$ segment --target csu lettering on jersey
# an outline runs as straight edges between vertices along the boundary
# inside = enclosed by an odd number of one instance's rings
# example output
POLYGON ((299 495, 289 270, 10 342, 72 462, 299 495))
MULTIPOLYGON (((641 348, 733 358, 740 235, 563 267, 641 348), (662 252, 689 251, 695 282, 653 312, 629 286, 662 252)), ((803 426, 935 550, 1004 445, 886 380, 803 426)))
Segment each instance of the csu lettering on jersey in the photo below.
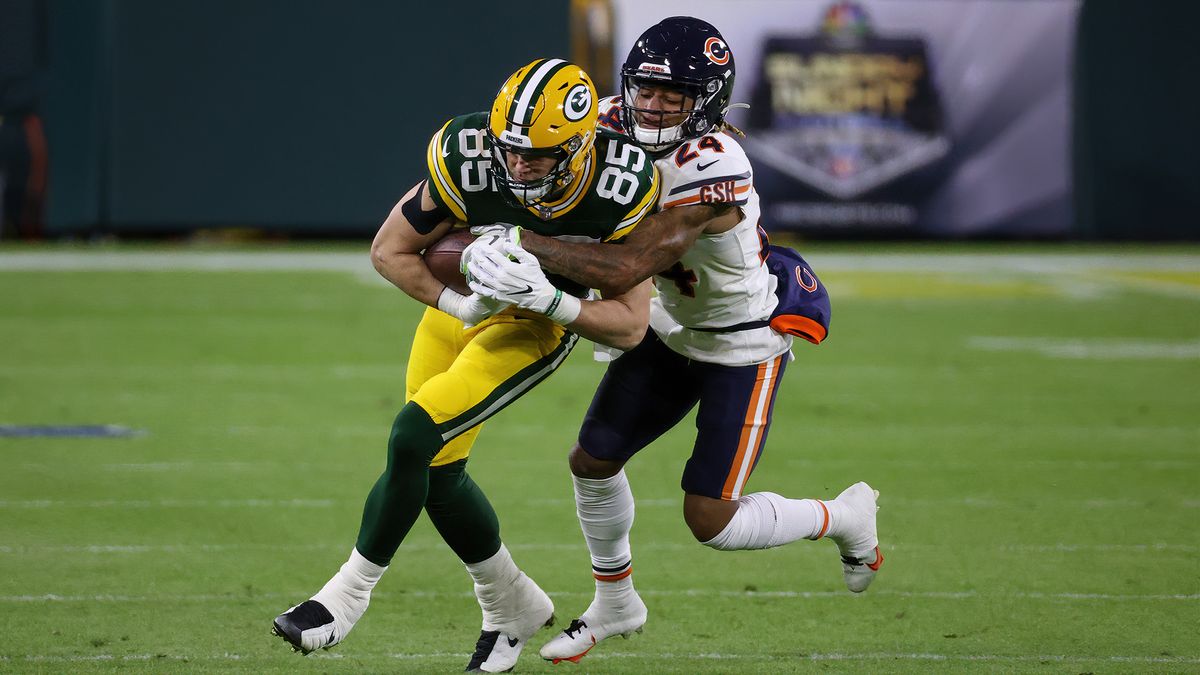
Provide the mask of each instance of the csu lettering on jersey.
POLYGON ((709 185, 702 186, 699 191, 700 203, 710 204, 711 203, 736 202, 735 181, 731 180, 727 180, 709 185))

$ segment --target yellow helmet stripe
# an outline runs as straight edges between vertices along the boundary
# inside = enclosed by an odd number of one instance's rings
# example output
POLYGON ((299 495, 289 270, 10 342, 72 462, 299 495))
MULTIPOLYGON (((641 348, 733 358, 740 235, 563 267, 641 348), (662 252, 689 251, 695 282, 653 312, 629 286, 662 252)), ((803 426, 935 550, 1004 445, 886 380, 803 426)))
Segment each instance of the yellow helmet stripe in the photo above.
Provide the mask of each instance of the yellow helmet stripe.
POLYGON ((427 152, 427 162, 430 175, 437 190, 443 201, 450 209, 457 219, 467 221, 465 202, 462 196, 451 177, 445 163, 441 150, 445 133, 450 123, 449 120, 431 140, 427 152))
POLYGON ((539 64, 519 87, 512 106, 509 111, 508 120, 511 124, 510 131, 514 133, 519 133, 518 127, 528 126, 531 122, 530 113, 543 87, 543 83, 549 80, 560 68, 568 64, 563 59, 548 59, 539 64))
POLYGON ((623 238, 645 217, 651 213, 658 200, 661 189, 660 175, 657 167, 653 167, 653 180, 652 189, 648 191, 643 200, 636 205, 616 227, 613 232, 603 241, 615 241, 623 238))

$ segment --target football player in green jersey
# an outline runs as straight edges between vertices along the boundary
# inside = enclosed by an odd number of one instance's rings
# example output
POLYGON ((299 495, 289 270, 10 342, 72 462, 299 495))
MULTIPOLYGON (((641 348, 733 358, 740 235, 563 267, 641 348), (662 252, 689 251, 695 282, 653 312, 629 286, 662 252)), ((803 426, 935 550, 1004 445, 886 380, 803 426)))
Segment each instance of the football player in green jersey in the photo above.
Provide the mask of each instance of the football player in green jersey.
POLYGON ((581 336, 617 348, 628 349, 643 339, 648 323, 649 282, 609 299, 591 300, 587 289, 549 280, 531 255, 483 255, 477 271, 501 291, 463 296, 434 279, 420 253, 456 226, 510 222, 545 235, 595 241, 618 241, 654 209, 659 195, 659 175, 646 153, 623 137, 597 132, 597 98, 589 77, 577 66, 558 59, 538 59, 514 73, 499 92, 490 112, 457 116, 440 129, 427 148, 428 177, 408 191, 381 226, 372 247, 372 260, 379 273, 412 297, 428 305, 414 338, 406 375, 406 403, 395 419, 388 441, 387 467, 367 496, 357 542, 347 562, 314 597, 275 617, 273 631, 303 653, 340 643, 367 608, 371 592, 422 510, 468 569, 483 614, 482 631, 468 669, 494 673, 511 669, 528 639, 554 616, 549 597, 517 567, 500 538, 497 514, 464 468, 481 424, 556 370, 581 336))

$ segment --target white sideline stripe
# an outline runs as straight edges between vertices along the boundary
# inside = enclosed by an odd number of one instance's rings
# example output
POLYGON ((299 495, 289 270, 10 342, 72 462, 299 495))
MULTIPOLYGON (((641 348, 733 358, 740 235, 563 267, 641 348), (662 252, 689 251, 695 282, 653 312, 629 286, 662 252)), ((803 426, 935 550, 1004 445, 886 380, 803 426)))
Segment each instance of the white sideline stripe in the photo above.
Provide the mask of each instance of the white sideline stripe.
MULTIPOLYGON (((1182 656, 1111 655, 1105 656, 1073 655, 904 653, 886 652, 797 654, 793 655, 720 653, 689 653, 681 654, 665 653, 600 652, 589 655, 588 659, 611 660, 634 659, 724 661, 807 661, 811 662, 896 660, 919 661, 1023 663, 1028 662, 1085 662, 1171 664, 1200 664, 1200 657, 1182 656)), ((44 663, 104 662, 127 661, 238 661, 277 660, 289 656, 281 652, 277 654, 244 655, 232 653, 197 655, 171 654, 105 654, 60 656, 56 655, 28 654, 21 656, 0 656, 0 662, 22 661, 44 663)), ((468 653, 443 652, 375 654, 356 652, 352 653, 314 653, 305 660, 342 658, 414 660, 453 658, 468 658, 468 653)))
POLYGON ((967 347, 983 351, 999 351, 1032 352, 1051 358, 1072 359, 1107 360, 1129 359, 1134 360, 1160 359, 1189 360, 1200 359, 1200 341, 1174 341, 1100 338, 1086 339, 1024 337, 973 336, 967 339, 967 347))
MULTIPOLYGON (((244 544, 111 544, 27 546, 0 545, 0 554, 48 554, 79 553, 102 554, 177 553, 268 551, 274 552, 317 551, 349 551, 350 545, 346 543, 305 544, 244 544)), ((1125 552, 1132 553, 1161 552, 1200 553, 1200 545, 1158 543, 1143 544, 1077 544, 1063 543, 1041 544, 1004 544, 988 546, 972 545, 971 549, 1007 552, 1067 553, 1090 552, 1125 552)), ((578 551, 586 548, 583 541, 575 543, 510 544, 508 549, 516 551, 578 551)), ((696 550, 701 545, 664 542, 652 542, 635 546, 640 551, 667 551, 696 550)), ((885 551, 908 551, 921 549, 944 551, 945 544, 900 542, 881 545, 885 551)), ((447 550, 442 542, 432 543, 405 543, 401 552, 438 551, 447 550)), ((794 551, 823 556, 829 552, 811 547, 797 547, 794 551)))
MULTIPOLYGON (((0 271, 125 271, 136 270, 159 271, 329 271, 374 273, 366 249, 361 252, 241 251, 109 251, 79 250, 9 252, 0 253, 0 271)), ((1016 275, 1033 273, 1058 276, 1071 273, 1146 270, 1192 272, 1200 271, 1200 255, 1128 252, 1114 253, 1057 253, 1035 254, 998 253, 952 253, 940 254, 880 253, 824 254, 806 251, 805 256, 820 271, 872 272, 885 271, 924 271, 964 273, 976 276, 991 275, 998 272, 1016 275)))
POLYGON ((61 251, 0 253, 0 271, 289 271, 374 272, 366 250, 361 253, 242 252, 159 251, 155 252, 121 251, 61 251))
POLYGON ((222 508, 257 507, 273 508, 284 507, 309 508, 328 508, 334 505, 334 500, 325 499, 317 500, 292 499, 288 500, 264 499, 226 500, 182 500, 164 499, 162 500, 102 500, 80 501, 50 500, 8 500, 0 501, 0 509, 8 508, 21 509, 39 509, 59 507, 74 508, 201 508, 217 507, 222 508))
MULTIPOLYGON (((1166 470, 1191 469, 1200 466, 1200 457, 1194 458, 1166 459, 1133 458, 1085 460, 1079 459, 1041 459, 1011 460, 980 458, 974 461, 957 461, 938 458, 936 462, 938 468, 949 470, 978 469, 991 466, 1028 469, 1117 470, 1145 469, 1166 470)), ((859 458, 844 459, 806 458, 784 460, 788 466, 805 467, 860 467, 864 461, 859 458)), ((920 460, 872 458, 869 463, 874 466, 883 466, 929 470, 930 460, 920 460)), ((1195 433, 1200 440, 1200 428, 1195 433)))
MULTIPOLYGON (((981 594, 973 591, 945 592, 900 591, 881 589, 871 591, 871 595, 906 598, 954 600, 996 600, 1011 599, 1148 602, 1171 601, 1200 601, 1200 594, 1145 594, 1057 593, 1023 592, 981 594)), ((250 596, 230 594, 156 595, 121 595, 117 594, 73 595, 45 594, 0 596, 0 603, 20 604, 27 603, 64 603, 87 602, 126 603, 227 602, 231 600, 292 600, 306 594, 263 593, 250 596)), ((847 591, 717 591, 710 589, 682 589, 678 590, 639 590, 640 595, 656 597, 712 597, 802 599, 850 599, 854 597, 847 591)), ((400 593, 378 592, 372 597, 397 599, 412 598, 451 598, 474 599, 474 592, 442 592, 417 590, 400 593)), ((594 590, 588 591, 546 591, 551 597, 594 597, 594 590)))

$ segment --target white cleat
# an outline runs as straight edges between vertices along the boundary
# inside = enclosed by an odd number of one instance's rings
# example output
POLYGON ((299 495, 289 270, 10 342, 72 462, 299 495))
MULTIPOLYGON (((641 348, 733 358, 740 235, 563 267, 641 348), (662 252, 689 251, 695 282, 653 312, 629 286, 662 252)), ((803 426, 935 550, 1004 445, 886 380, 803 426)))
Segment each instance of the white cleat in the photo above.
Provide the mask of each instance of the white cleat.
POLYGON ((843 567, 844 580, 849 590, 856 593, 864 592, 872 582, 884 559, 878 547, 876 516, 879 493, 864 482, 858 482, 841 492, 835 500, 844 508, 840 509, 843 519, 837 536, 831 535, 839 549, 843 567))
POLYGON ((552 625, 554 621, 554 605, 550 598, 535 582, 522 572, 513 586, 513 592, 505 601, 506 607, 496 613, 513 618, 509 621, 497 620, 493 626, 485 625, 477 642, 474 654, 466 668, 466 672, 507 672, 513 669, 526 643, 539 629, 552 625))
POLYGON ((558 634, 541 648, 539 655, 555 664, 565 661, 576 663, 592 649, 600 641, 618 635, 627 638, 633 634, 642 632, 648 614, 646 606, 637 594, 632 593, 633 602, 617 611, 598 607, 595 601, 582 616, 571 622, 568 628, 558 634))

